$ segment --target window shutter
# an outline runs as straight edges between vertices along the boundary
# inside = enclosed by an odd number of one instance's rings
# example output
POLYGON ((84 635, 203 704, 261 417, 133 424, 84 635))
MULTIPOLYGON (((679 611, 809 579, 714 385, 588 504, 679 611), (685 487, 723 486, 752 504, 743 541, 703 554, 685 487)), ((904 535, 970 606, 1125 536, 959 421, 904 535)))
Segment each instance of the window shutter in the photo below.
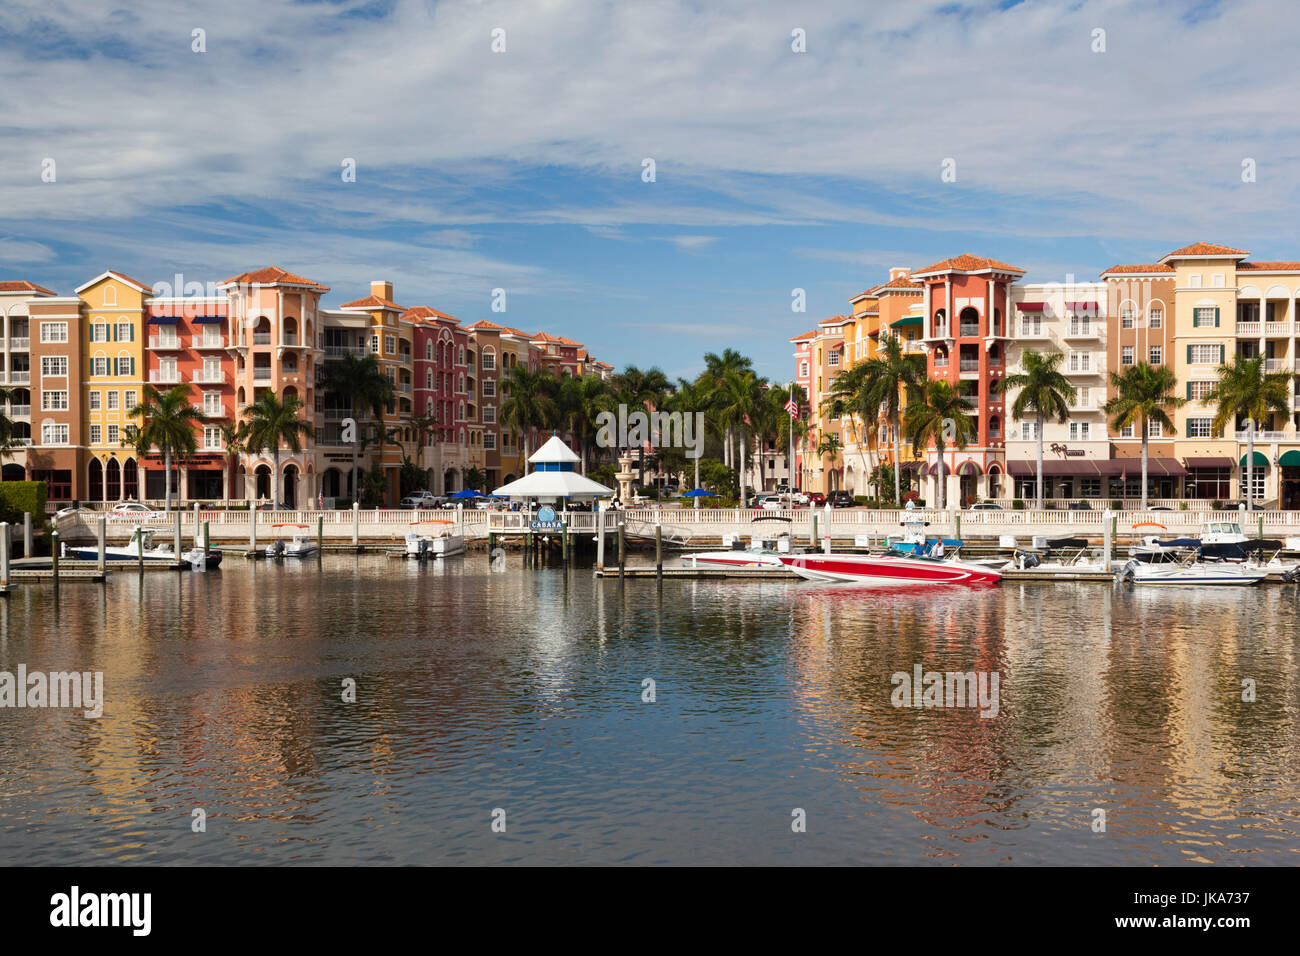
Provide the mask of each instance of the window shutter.
POLYGON ((111 341, 117 341, 117 331, 116 324, 114 323, 109 325, 109 329, 111 337, 111 341))
POLYGON ((134 376, 135 372, 134 357, 130 357, 129 362, 129 375, 134 376))
POLYGON ((1189 380, 1186 384, 1186 397, 1189 402, 1192 398, 1192 384, 1189 380))
POLYGON ((1220 352, 1219 359, 1219 363, 1222 365, 1225 361, 1225 346, 1221 343, 1219 347, 1220 352))
POLYGON ((1187 351, 1187 363, 1190 365, 1192 362, 1192 347, 1190 344, 1186 347, 1187 351))
POLYGON ((1215 309, 1215 324, 1214 322, 1216 328, 1220 326, 1220 310, 1217 306, 1215 309))

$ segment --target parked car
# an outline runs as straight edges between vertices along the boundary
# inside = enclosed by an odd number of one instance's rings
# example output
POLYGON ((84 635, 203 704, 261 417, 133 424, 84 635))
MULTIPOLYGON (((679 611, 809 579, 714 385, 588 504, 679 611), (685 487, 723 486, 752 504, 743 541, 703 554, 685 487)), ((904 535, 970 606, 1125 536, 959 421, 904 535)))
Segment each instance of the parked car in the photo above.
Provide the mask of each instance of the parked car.
POLYGON ((1001 505, 990 501, 979 501, 970 506, 970 510, 998 510, 996 511, 1004 510, 1001 505))
POLYGON ((110 511, 110 516, 120 518, 134 518, 139 519, 151 517, 155 514, 154 510, 140 502, 122 502, 112 507, 110 511))
POLYGON ((853 496, 846 490, 836 490, 831 493, 828 500, 833 508, 842 508, 853 507, 855 503, 853 496))
POLYGON ((87 513, 89 509, 71 506, 67 506, 56 511, 53 518, 56 522, 63 517, 80 513, 87 513))
POLYGON ((421 490, 412 493, 402 499, 399 506, 403 508, 437 508, 445 499, 436 496, 427 490, 421 490))
POLYGON ((809 506, 823 506, 826 502, 827 498, 823 493, 813 492, 806 495, 809 506))
POLYGON ((762 510, 781 510, 790 507, 789 503, 780 496, 774 494, 763 497, 758 503, 757 507, 762 510))

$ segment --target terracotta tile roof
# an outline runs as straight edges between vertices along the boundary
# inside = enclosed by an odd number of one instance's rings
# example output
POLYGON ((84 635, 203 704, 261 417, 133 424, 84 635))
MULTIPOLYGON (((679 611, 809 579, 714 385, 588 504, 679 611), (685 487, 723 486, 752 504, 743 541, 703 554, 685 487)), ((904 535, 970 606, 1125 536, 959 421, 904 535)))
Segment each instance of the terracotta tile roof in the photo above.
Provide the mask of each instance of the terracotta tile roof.
POLYGON ((1188 258, 1222 256, 1236 256, 1244 258, 1250 254, 1246 251, 1207 242, 1196 242, 1173 251, 1162 258, 1162 262, 1175 258, 1188 258))
POLYGON ((818 333, 818 329, 814 329, 799 335, 791 338, 790 341, 795 342, 811 339, 816 337, 818 333))
POLYGON ((502 332, 507 331, 504 327, 486 320, 481 320, 467 327, 468 331, 489 331, 502 332))
POLYGON ((840 314, 819 322, 819 328, 830 326, 841 326, 852 321, 851 317, 840 314))
POLYGON ((460 319, 427 306, 417 306, 407 310, 399 317, 411 322, 438 320, 444 320, 459 324, 460 319))
POLYGON ((1173 274, 1175 270, 1170 265, 1158 264, 1122 264, 1113 266, 1099 274, 1105 276, 1111 274, 1134 273, 1168 273, 1173 274))
POLYGON ((257 284, 266 285, 281 284, 304 285, 322 293, 330 291, 328 287, 309 279, 290 273, 280 267, 271 266, 243 273, 225 281, 222 285, 243 284, 257 284))
POLYGON ((1265 271, 1288 272, 1300 271, 1300 262, 1292 261, 1268 262, 1252 262, 1242 261, 1237 263, 1237 271, 1265 271))
MULTIPOLYGON (((923 286, 909 277, 899 277, 873 287, 861 295, 877 295, 881 290, 890 290, 915 291, 919 293, 923 291, 923 286)), ((1009 267, 1005 267, 1012 271, 1022 271, 1009 267)))
POLYGON ((32 293, 52 296, 56 294, 52 291, 25 280, 16 280, 14 281, 0 281, 0 293, 32 293))
POLYGON ((942 260, 924 268, 913 272, 913 276, 954 271, 966 272, 995 271, 1017 273, 1023 275, 1026 270, 985 257, 980 257, 969 254, 963 254, 958 256, 942 260))
POLYGON ((405 308, 379 296, 372 295, 343 304, 340 308, 385 309, 404 312, 405 308))

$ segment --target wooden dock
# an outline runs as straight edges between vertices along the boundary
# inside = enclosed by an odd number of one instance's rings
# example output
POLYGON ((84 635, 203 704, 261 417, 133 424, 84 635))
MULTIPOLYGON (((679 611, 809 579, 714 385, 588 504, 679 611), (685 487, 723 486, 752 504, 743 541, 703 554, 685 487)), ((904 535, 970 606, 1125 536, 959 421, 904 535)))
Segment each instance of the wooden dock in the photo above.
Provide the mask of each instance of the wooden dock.
POLYGON ((625 568, 622 572, 616 567, 596 568, 593 575, 598 578, 660 578, 699 579, 732 579, 797 581, 800 577, 793 572, 782 569, 764 570, 740 570, 720 568, 699 568, 665 567, 660 571, 653 567, 645 567, 625 568))

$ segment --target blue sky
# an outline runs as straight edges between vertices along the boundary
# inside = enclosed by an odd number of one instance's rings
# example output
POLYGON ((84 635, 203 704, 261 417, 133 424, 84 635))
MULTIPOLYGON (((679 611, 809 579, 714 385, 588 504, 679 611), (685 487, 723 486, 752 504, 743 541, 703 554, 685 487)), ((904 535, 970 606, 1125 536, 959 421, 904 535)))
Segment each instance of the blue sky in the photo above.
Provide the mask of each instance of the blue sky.
POLYGON ((365 295, 369 279, 393 279, 398 302, 570 336, 613 365, 657 365, 673 376, 694 374, 704 351, 739 347, 772 379, 790 377, 790 337, 849 307, 847 297, 882 280, 891 265, 917 266, 967 251, 1026 267, 1029 280, 1090 279, 1111 263, 1150 261, 1184 243, 1202 239, 1244 247, 1257 258, 1300 259, 1294 226, 1300 154, 1285 6, 1274 3, 1040 2, 749 4, 550 2, 361 2, 191 4, 144 0, 121 6, 8 0, 0 17, 0 278, 29 279, 64 293, 109 267, 151 283, 180 273, 204 282, 273 263, 331 285, 327 306, 365 295), (490 312, 491 289, 507 289, 507 314, 490 312), (791 313, 791 289, 807 290, 807 313, 791 313), (357 160, 357 182, 341 181, 343 159, 357 160), (56 160, 56 182, 40 181, 45 158, 56 160), (956 160, 956 182, 941 182, 941 163, 956 160), (492 52, 492 30, 505 29, 506 52, 492 52), (806 53, 791 51, 792 30, 805 31, 806 53), (645 157, 656 160, 656 182, 641 180, 645 157), (205 30, 206 52, 193 52, 193 30, 205 30), (1242 182, 1245 159, 1255 160, 1255 182, 1242 182))

